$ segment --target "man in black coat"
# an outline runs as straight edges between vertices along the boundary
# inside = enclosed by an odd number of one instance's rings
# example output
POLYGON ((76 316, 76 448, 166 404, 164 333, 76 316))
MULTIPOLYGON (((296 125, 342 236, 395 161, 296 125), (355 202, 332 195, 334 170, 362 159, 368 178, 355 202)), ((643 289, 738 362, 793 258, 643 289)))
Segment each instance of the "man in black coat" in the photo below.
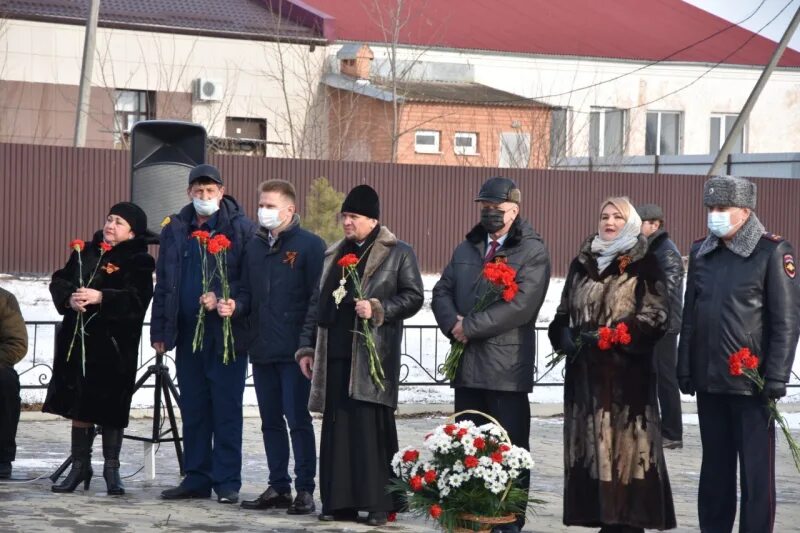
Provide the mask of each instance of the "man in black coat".
POLYGON ((360 511, 367 512, 366 523, 375 526, 385 525, 390 512, 401 510, 402 503, 387 493, 391 470, 391 459, 398 450, 397 431, 394 416, 397 407, 402 349, 403 323, 420 309, 424 300, 423 285, 416 257, 411 246, 395 237, 380 221, 380 201, 375 189, 363 184, 352 189, 343 202, 340 215, 345 238, 327 249, 319 287, 314 296, 296 357, 302 371, 311 382, 309 410, 323 413, 320 446, 320 487, 322 511, 318 518, 323 521, 355 521, 360 511), (364 340, 365 327, 371 331, 384 378, 372 374, 369 351, 364 340), (346 256, 358 258, 355 267, 361 282, 362 294, 357 290, 352 279, 337 262, 346 256))
MULTIPOLYGON (((201 257, 205 253, 191 235, 196 230, 225 235, 232 243, 225 256, 232 298, 238 296, 243 249, 256 229, 234 199, 226 194, 222 178, 215 167, 203 163, 190 171, 187 194, 192 201, 178 213, 165 220, 161 234, 151 321, 151 344, 159 354, 176 348, 176 369, 180 394, 186 476, 178 486, 163 491, 160 496, 165 499, 209 498, 213 488, 220 503, 237 503, 241 484, 242 406, 247 366, 247 354, 242 345, 247 333, 234 327, 236 357, 226 364, 223 359, 222 320, 216 311, 220 289, 219 280, 214 280, 208 292, 202 293, 201 257), (205 325, 202 345, 194 351, 193 342, 200 304, 206 308, 205 325)), ((215 271, 214 257, 208 257, 209 271, 215 271)))
POLYGON ((658 374, 658 396, 662 425, 663 447, 669 449, 682 448, 682 434, 681 403, 676 371, 677 363, 677 343, 680 330, 683 305, 683 283, 684 275, 683 260, 677 247, 664 228, 664 216, 662 208, 655 204, 646 204, 636 207, 642 221, 641 233, 648 238, 649 251, 655 255, 665 276, 670 305, 669 318, 666 334, 657 342, 655 349, 655 368, 658 374))
POLYGON ((27 329, 17 301, 13 294, 0 288, 0 479, 7 479, 11 477, 12 467, 16 452, 16 435, 20 414, 21 403, 20 398, 20 382, 14 367, 27 353, 28 343, 27 329))
MULTIPOLYGON (((494 177, 484 183, 475 201, 480 207, 480 221, 456 248, 451 259, 433 290, 432 309, 439 327, 449 337, 467 345, 451 386, 455 388, 455 411, 478 410, 496 418, 506 430, 513 444, 529 449, 530 413, 528 394, 532 391, 536 342, 534 325, 548 288, 550 276, 549 254, 542 239, 525 220, 519 217, 521 193, 510 178, 494 177), (487 289, 486 282, 479 282, 485 263, 500 260, 517 270, 516 281, 520 290, 512 300, 495 302, 483 311, 473 312, 473 307, 487 289)), ((502 528, 506 531, 518 531, 524 524, 524 516, 520 516, 516 524, 502 528)), ((527 489, 529 484, 529 473, 520 480, 527 489)), ((486 423, 484 418, 467 416, 477 423, 486 423)))
POLYGON ((695 242, 690 255, 679 349, 678 376, 681 392, 696 395, 703 452, 698 501, 700 529, 709 532, 731 532, 736 514, 736 482, 739 463, 741 496, 740 531, 766 533, 773 531, 775 510, 775 426, 765 403, 785 396, 800 331, 800 286, 797 279, 795 253, 791 245, 781 237, 767 232, 753 211, 756 206, 756 185, 746 180, 727 176, 713 176, 704 185, 704 203, 708 210, 708 236, 695 242), (731 375, 728 364, 730 355, 746 347, 759 358, 758 372, 765 381, 760 391, 747 377, 731 375))
POLYGON ((325 244, 321 238, 302 228, 296 210, 296 193, 292 184, 281 179, 261 183, 258 213, 259 229, 246 246, 240 291, 236 299, 218 304, 219 315, 247 319, 252 329, 248 348, 261 418, 263 438, 269 470, 269 485, 266 491, 253 500, 243 501, 241 507, 248 509, 286 508, 288 514, 308 514, 316 510, 313 498, 316 469, 316 448, 311 416, 308 410, 310 383, 302 374, 294 356, 298 348, 310 301, 318 284, 324 258, 325 244), (294 462, 296 497, 292 500, 289 471, 289 437, 287 423, 290 431, 294 462))

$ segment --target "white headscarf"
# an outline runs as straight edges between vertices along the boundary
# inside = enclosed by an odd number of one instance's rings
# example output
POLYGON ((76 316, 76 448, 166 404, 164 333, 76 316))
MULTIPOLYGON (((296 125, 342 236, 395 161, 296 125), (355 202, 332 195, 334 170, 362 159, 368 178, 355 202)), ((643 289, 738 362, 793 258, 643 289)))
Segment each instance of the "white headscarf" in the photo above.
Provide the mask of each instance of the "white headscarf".
POLYGON ((613 240, 607 241, 602 239, 599 234, 594 237, 591 246, 591 252, 597 256, 598 272, 602 273, 613 261, 620 253, 626 252, 633 248, 637 242, 641 231, 642 220, 634 207, 627 198, 616 198, 604 202, 602 209, 609 204, 614 205, 621 213, 625 213, 627 206, 628 216, 626 222, 620 232, 613 240))

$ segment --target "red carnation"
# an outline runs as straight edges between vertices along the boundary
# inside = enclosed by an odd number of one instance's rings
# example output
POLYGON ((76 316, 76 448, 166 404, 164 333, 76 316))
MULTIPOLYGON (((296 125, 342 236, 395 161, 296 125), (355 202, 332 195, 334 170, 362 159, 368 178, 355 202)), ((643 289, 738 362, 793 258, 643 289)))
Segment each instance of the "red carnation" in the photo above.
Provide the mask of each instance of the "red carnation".
POLYGON ((466 456, 464 460, 464 464, 466 468, 474 468, 478 466, 479 462, 477 457, 469 455, 470 456, 466 456))
POLYGON ((743 371, 743 367, 741 358, 738 352, 733 354, 729 358, 729 370, 730 374, 734 376, 738 376, 742 375, 743 371))
POLYGON ((460 440, 464 436, 468 433, 467 429, 463 428, 460 428, 462 429, 459 429, 456 435, 456 438, 460 440))
POLYGON ((419 452, 416 450, 408 450, 404 452, 403 457, 403 461, 406 462, 412 462, 416 461, 419 457, 419 452))
POLYGON ((745 368, 753 370, 757 369, 759 365, 759 358, 755 355, 751 354, 742 360, 745 368))
POLYGON ((614 340, 614 333, 612 329, 604 326, 598 329, 598 341, 597 345, 600 350, 609 350, 613 346, 614 340))
POLYGON ((423 478, 417 475, 410 477, 409 483, 413 491, 418 492, 423 489, 423 478))
POLYGON ((103 253, 110 251, 112 248, 112 246, 104 241, 102 241, 99 245, 103 253))
POLYGON ((490 455, 491 459, 494 463, 502 463, 503 459, 503 455, 501 451, 497 451, 495 452, 494 452, 490 455))
POLYGON ((518 284, 513 281, 506 286, 503 292, 502 297, 504 301, 509 302, 513 300, 517 293, 519 289, 518 284))
POLYGON ((457 426, 453 424, 448 424, 450 425, 445 426, 444 431, 446 434, 452 436, 455 432, 457 430, 457 426))
POLYGON ((345 255, 337 262, 338 266, 345 268, 354 267, 358 264, 359 260, 357 256, 353 252, 345 255))
POLYGON ((73 239, 69 244, 69 248, 75 250, 75 251, 80 252, 84 249, 85 245, 85 241, 78 239, 73 239))
POLYGON ((387 516, 387 521, 390 522, 395 522, 397 519, 397 513, 395 512, 389 512, 387 516))
POLYGON ((215 254, 219 253, 230 248, 231 246, 231 242, 224 234, 219 234, 209 239, 208 244, 208 249, 210 253, 215 254))
POLYGON ((201 245, 207 245, 208 241, 210 238, 210 233, 207 231, 199 230, 195 230, 190 234, 190 238, 197 238, 201 245))
POLYGON ((429 513, 432 518, 437 519, 441 516, 442 512, 442 508, 438 504, 434 504, 429 508, 429 513))
POLYGON ((484 449, 486 445, 484 439, 480 437, 476 437, 478 438, 475 438, 473 443, 476 449, 480 450, 484 449))
POLYGON ((617 344, 627 345, 631 343, 632 339, 631 335, 630 335, 628 326, 624 323, 620 322, 616 327, 613 332, 613 342, 617 344))
POLYGON ((436 479, 437 475, 435 470, 427 470, 424 475, 424 479, 427 484, 430 484, 436 481, 436 479))
POLYGON ((510 451, 510 446, 506 444, 503 444, 499 446, 500 451, 505 452, 510 451))

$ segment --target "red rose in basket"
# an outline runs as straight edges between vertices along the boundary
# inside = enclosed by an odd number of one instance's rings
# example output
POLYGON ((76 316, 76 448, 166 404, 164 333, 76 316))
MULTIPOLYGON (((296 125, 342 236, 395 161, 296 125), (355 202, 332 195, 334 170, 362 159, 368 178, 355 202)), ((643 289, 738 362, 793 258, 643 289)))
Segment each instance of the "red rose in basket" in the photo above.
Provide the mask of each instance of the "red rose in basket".
MULTIPOLYGON (((519 289, 518 285, 515 280, 517 271, 500 258, 494 260, 485 264, 482 274, 483 278, 488 281, 488 287, 473 308, 472 313, 483 311, 491 305, 501 301, 510 302, 514 299, 519 289)), ((449 380, 453 380, 465 349, 465 344, 459 341, 453 341, 441 371, 449 380)))

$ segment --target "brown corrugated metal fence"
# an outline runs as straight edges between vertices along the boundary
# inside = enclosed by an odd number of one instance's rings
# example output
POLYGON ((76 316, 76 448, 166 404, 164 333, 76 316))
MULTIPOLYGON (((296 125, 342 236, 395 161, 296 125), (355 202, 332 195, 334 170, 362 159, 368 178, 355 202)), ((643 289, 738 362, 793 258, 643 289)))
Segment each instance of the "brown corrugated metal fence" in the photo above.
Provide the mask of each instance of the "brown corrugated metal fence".
MULTIPOLYGON (((304 209, 304 197, 313 179, 324 175, 337 190, 346 191, 360 182, 372 185, 380 193, 382 221, 401 238, 414 246, 424 272, 439 272, 447 262, 454 247, 477 220, 479 211, 472 201, 484 179, 501 173, 515 179, 523 192, 522 213, 543 236, 551 252, 554 275, 563 275, 580 242, 595 229, 600 201, 609 195, 629 195, 635 203, 656 202, 665 209, 668 230, 684 254, 693 240, 705 234, 705 212, 702 205, 702 176, 479 168, 217 156, 209 161, 219 167, 227 183, 227 191, 242 203, 250 217, 255 215, 258 182, 277 177, 294 182, 300 196, 300 211, 304 209)), ((130 197, 130 163, 128 151, 0 143, 0 192, 3 208, 0 212, 0 272, 50 272, 62 265, 68 255, 67 242, 74 237, 88 238, 101 226, 109 205, 130 197)), ((759 189, 758 214, 767 228, 797 243, 800 239, 800 220, 797 215, 800 202, 800 180, 774 179, 755 179, 759 189)))

